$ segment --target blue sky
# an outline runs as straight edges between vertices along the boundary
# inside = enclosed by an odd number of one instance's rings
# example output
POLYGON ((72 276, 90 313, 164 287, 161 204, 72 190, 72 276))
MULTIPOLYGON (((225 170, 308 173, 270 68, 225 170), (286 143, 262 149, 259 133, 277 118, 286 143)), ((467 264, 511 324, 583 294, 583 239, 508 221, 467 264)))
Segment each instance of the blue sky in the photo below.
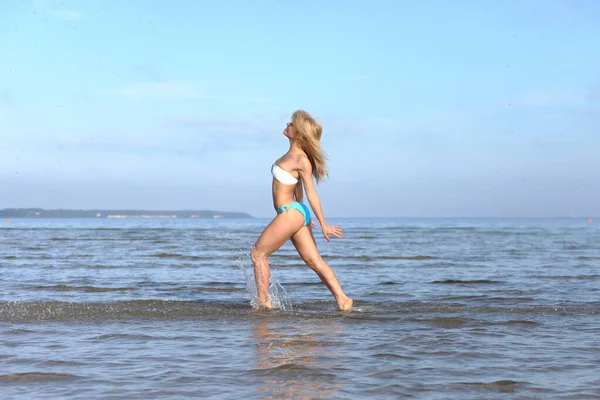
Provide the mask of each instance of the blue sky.
POLYGON ((198 209, 245 211, 257 217, 272 217, 270 164, 287 150, 287 140, 281 133, 293 110, 304 108, 324 124, 322 143, 329 157, 330 179, 318 187, 326 217, 600 216, 600 3, 592 0, 495 2, 303 1, 225 1, 9 0, 0 2, 0 207, 198 209))

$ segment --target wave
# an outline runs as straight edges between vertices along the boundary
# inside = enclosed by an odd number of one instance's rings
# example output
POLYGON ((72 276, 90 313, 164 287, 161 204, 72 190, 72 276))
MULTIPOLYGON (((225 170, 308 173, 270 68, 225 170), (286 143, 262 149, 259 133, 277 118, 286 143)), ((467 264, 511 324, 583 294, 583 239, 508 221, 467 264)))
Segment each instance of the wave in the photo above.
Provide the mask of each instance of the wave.
POLYGON ((474 231, 478 229, 478 228, 470 226, 460 227, 425 227, 403 226, 391 226, 389 227, 383 227, 376 229, 383 231, 396 231, 419 232, 435 232, 468 231, 474 231))
POLYGON ((519 387, 528 386, 531 384, 527 382, 521 382, 510 380, 497 380, 499 381, 485 382, 459 382, 455 384, 447 385, 447 386, 451 391, 453 389, 452 386, 456 386, 458 388, 464 389, 465 386, 474 389, 481 391, 490 391, 504 393, 511 393, 517 390, 519 387))
POLYGON ((173 320, 177 319, 228 318, 254 318, 258 315, 268 315, 273 318, 286 318, 291 316, 310 319, 337 318, 360 321, 365 320, 388 321, 399 320, 420 322, 447 327, 457 327, 470 321, 474 318, 485 319, 488 314, 506 316, 509 321, 530 321, 535 316, 543 317, 568 314, 593 315, 600 314, 600 303, 571 303, 559 305, 497 304, 490 300, 486 303, 471 304, 444 302, 395 301, 361 303, 357 301, 353 311, 341 314, 336 308, 334 301, 312 301, 293 305, 290 310, 258 311, 252 308, 249 301, 239 301, 233 302, 148 299, 150 300, 127 300, 107 302, 21 301, 0 301, 0 321, 9 322, 70 321, 140 319, 162 319, 173 320), (527 318, 512 317, 515 315, 527 315, 527 318), (433 315, 428 320, 425 315, 433 315), (369 312, 359 312, 364 309, 369 312))
POLYGON ((6 374, 0 375, 0 382, 9 383, 23 383, 46 382, 70 380, 79 378, 77 375, 62 373, 29 372, 27 373, 20 373, 6 374))
POLYGON ((195 256, 185 255, 177 253, 166 253, 162 252, 160 253, 152 254, 151 257, 159 258, 164 259, 168 259, 170 258, 182 260, 203 260, 207 259, 207 257, 195 256))
POLYGON ((350 260, 367 261, 390 260, 412 260, 417 261, 438 259, 438 257, 427 255, 417 255, 407 256, 397 255, 399 256, 391 255, 368 256, 366 255, 329 255, 325 257, 328 260, 350 260))
POLYGON ((322 368, 319 368, 292 362, 268 368, 256 368, 249 371, 250 374, 260 376, 284 375, 288 379, 295 376, 300 379, 336 377, 337 375, 326 369, 322 368))
POLYGON ((517 326, 531 326, 533 327, 542 325, 542 324, 535 321, 525 320, 510 320, 502 323, 498 323, 498 325, 517 326))
POLYGON ((59 291, 74 291, 91 293, 102 292, 123 292, 128 291, 135 290, 135 288, 129 287, 108 287, 86 286, 73 286, 62 284, 57 285, 39 286, 32 286, 28 289, 38 290, 59 291))
POLYGON ((600 275, 596 274, 592 274, 590 275, 537 275, 529 276, 530 278, 543 279, 547 279, 568 280, 594 280, 600 278, 600 275))
POLYGON ((2 334, 15 335, 19 335, 24 334, 33 333, 34 331, 26 329, 12 329, 2 332, 2 334))
POLYGON ((461 327, 469 322, 474 320, 469 318, 451 317, 436 317, 432 318, 409 318, 409 321, 412 322, 426 323, 436 327, 449 329, 461 327))
POLYGON ((437 280, 430 283, 437 284, 456 284, 460 285, 471 284, 502 284, 505 282, 485 279, 473 280, 461 280, 451 279, 448 279, 444 280, 437 280))
POLYGON ((372 355, 372 357, 377 358, 387 359, 408 360, 413 360, 417 359, 416 357, 406 356, 398 354, 392 353, 376 353, 372 355))
POLYGON ((123 339, 142 340, 146 341, 147 340, 156 338, 154 336, 142 334, 126 334, 116 333, 114 334, 105 334, 98 336, 94 337, 95 340, 111 340, 115 339, 118 340, 123 339))

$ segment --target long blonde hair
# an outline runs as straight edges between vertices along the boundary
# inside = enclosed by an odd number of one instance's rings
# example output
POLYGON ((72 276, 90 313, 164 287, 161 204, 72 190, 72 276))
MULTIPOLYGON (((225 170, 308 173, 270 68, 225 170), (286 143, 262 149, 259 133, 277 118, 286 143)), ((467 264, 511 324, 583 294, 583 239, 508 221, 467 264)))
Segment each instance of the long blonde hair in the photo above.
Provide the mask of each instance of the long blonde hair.
POLYGON ((328 176, 326 159, 326 155, 320 144, 322 132, 322 127, 319 122, 315 121, 306 111, 298 110, 293 113, 292 118, 293 127, 296 134, 296 139, 307 155, 312 167, 312 173, 318 183, 328 176))

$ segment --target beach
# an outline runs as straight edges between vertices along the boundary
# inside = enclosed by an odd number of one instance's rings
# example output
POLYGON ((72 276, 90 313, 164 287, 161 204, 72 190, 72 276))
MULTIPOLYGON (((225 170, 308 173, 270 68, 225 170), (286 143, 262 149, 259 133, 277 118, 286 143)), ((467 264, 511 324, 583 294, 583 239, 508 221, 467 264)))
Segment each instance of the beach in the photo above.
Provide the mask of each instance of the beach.
POLYGON ((352 311, 338 312, 333 298, 314 273, 304 265, 289 241, 270 258, 274 293, 280 310, 254 311, 250 304, 253 292, 252 267, 247 254, 269 219, 250 219, 14 219, 0 226, 0 390, 3 399, 198 398, 231 399, 393 398, 408 397, 433 399, 518 398, 600 398, 600 379, 596 370, 600 362, 600 272, 600 226, 583 218, 561 219, 330 219, 345 229, 346 237, 326 242, 317 227, 314 234, 324 259, 333 267, 346 293, 356 300, 352 311))

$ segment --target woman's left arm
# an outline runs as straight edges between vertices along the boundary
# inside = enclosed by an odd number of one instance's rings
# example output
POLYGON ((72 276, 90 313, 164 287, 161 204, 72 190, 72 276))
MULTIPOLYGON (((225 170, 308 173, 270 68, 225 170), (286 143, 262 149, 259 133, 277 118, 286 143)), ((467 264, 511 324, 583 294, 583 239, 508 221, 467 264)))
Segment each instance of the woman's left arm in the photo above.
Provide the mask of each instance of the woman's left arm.
POLYGON ((299 178, 294 191, 294 194, 296 201, 301 202, 303 202, 303 187, 301 178, 299 176, 299 178))
POLYGON ((321 209, 321 205, 320 200, 314 185, 312 174, 312 166, 307 158, 302 160, 302 164, 299 170, 300 176, 305 184, 306 195, 310 205, 320 223, 323 234, 327 241, 330 241, 329 234, 342 239, 344 232, 339 226, 331 226, 327 225, 321 209))
MULTIPOLYGON (((302 203, 303 201, 303 186, 301 177, 299 177, 299 178, 294 191, 295 200, 302 203)), ((316 226, 315 222, 311 219, 310 224, 310 226, 314 228, 316 226)))

